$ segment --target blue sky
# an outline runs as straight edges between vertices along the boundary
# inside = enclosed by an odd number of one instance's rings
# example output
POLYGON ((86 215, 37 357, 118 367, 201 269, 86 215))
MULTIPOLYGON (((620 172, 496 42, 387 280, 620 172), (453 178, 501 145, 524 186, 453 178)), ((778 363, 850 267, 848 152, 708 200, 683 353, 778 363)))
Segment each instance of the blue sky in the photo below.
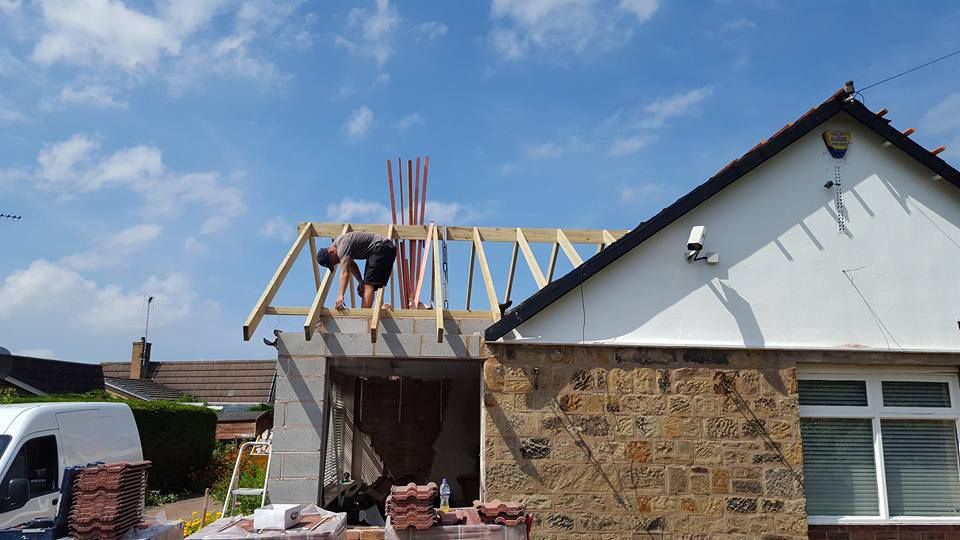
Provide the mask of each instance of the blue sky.
MULTIPOLYGON (((466 2, 175 0, 124 2, 117 0, 0 0, 0 213, 22 214, 22 221, 0 221, 0 343, 15 352, 90 362, 128 359, 130 342, 142 335, 145 295, 156 296, 150 332, 155 359, 262 358, 276 355, 259 341, 241 342, 241 324, 287 249, 298 220, 381 222, 388 207, 384 159, 430 155, 430 213, 443 224, 612 228, 632 228, 852 79, 861 87, 959 48, 960 7, 952 2, 929 2, 916 7, 898 1, 857 3, 756 1, 670 2, 655 0, 501 0, 466 2)), ((864 92, 869 108, 889 107, 894 126, 919 128, 915 138, 930 148, 947 143, 946 160, 960 164, 960 56, 864 92)), ((296 266, 277 304, 309 305, 310 269, 296 266)), ((266 317, 260 334, 277 327, 296 329, 302 320, 266 317)), ((451 253, 451 280, 465 277, 463 253, 451 253)), ((528 295, 534 284, 521 268, 514 297, 528 295)), ((495 276, 503 290, 503 250, 492 253, 495 276)), ((451 293, 462 296, 463 284, 451 283, 451 293)))

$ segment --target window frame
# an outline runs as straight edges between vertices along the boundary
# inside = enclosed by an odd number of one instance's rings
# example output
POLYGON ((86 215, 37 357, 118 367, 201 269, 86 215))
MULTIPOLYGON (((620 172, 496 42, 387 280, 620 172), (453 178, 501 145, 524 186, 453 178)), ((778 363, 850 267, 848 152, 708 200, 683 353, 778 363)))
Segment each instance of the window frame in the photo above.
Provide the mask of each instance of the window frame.
MULTIPOLYGON (((26 437, 20 442, 12 456, 7 469, 0 478, 0 485, 5 485, 12 479, 8 477, 11 472, 16 457, 30 444, 45 438, 53 439, 54 459, 54 476, 52 488, 41 492, 34 493, 31 487, 28 493, 28 497, 24 504, 19 506, 6 508, 0 507, 0 511, 4 513, 20 509, 26 506, 31 500, 59 492, 62 475, 60 468, 60 438, 56 433, 52 432, 43 432, 33 433, 26 437)), ((27 465, 27 477, 26 479, 29 483, 29 462, 27 465)))
POLYGON ((960 453, 960 380, 955 369, 875 368, 832 366, 798 366, 797 380, 853 380, 866 382, 867 406, 819 406, 799 405, 799 418, 871 418, 874 459, 877 477, 879 516, 822 516, 808 515, 808 525, 833 525, 960 524, 960 516, 890 516, 885 471, 881 425, 882 419, 950 420, 954 422, 958 448, 960 453), (888 407, 883 405, 882 381, 947 383, 950 396, 950 407, 888 407))

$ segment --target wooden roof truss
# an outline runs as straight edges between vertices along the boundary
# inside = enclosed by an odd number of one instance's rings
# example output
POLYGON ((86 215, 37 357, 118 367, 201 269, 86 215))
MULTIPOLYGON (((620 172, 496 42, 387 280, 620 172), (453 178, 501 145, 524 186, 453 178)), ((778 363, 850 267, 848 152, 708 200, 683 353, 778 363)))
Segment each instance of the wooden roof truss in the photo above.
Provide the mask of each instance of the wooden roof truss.
MULTIPOLYGON (((553 280, 558 256, 561 251, 575 268, 584 262, 573 245, 580 244, 595 245, 598 251, 622 237, 627 230, 608 230, 478 227, 424 225, 357 224, 304 222, 299 224, 297 237, 247 318, 243 327, 243 340, 250 340, 264 315, 300 316, 305 318, 303 327, 306 340, 310 340, 323 316, 368 317, 371 340, 376 341, 381 317, 435 319, 438 343, 443 341, 443 318, 481 318, 496 321, 501 317, 499 304, 510 301, 518 259, 521 254, 538 288, 542 289, 553 280), (419 265, 421 270, 413 301, 419 306, 427 268, 432 270, 432 282, 428 283, 432 291, 435 309, 385 309, 384 297, 388 289, 392 306, 396 306, 394 296, 396 271, 392 273, 389 284, 377 291, 372 309, 354 308, 338 310, 326 307, 326 301, 333 286, 334 272, 322 271, 314 256, 317 250, 316 237, 333 238, 350 231, 376 232, 398 242, 406 240, 423 240, 426 244, 419 265), (464 242, 470 244, 465 310, 441 309, 444 305, 441 266, 440 238, 450 242, 464 242), (310 307, 288 307, 271 305, 290 270, 307 244, 310 251, 315 288, 315 294, 310 307), (513 243, 506 286, 502 300, 498 296, 484 247, 485 242, 513 243), (486 308, 473 310, 473 286, 475 267, 479 267, 486 299, 486 308), (530 244, 551 244, 550 258, 545 274, 535 257, 530 244)), ((351 305, 355 305, 352 277, 347 289, 351 292, 351 305)))

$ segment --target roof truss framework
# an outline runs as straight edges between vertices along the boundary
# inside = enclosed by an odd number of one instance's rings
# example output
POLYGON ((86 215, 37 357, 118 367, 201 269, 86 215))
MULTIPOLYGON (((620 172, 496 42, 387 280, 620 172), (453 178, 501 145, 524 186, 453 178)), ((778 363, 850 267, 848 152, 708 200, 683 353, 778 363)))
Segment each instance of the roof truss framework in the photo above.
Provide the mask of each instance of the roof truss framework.
MULTIPOLYGON (((501 316, 497 292, 484 247, 489 242, 509 243, 513 245, 513 254, 507 278, 506 299, 511 295, 519 252, 528 267, 539 291, 552 281, 558 252, 562 250, 575 268, 582 262, 574 244, 592 245, 600 249, 613 243, 626 234, 627 230, 608 230, 476 227, 424 225, 359 224, 305 222, 300 224, 298 236, 280 264, 244 323, 243 338, 250 341, 264 315, 304 316, 304 335, 309 341, 323 316, 366 317, 369 321, 371 341, 376 341, 380 322, 383 317, 435 319, 437 327, 437 341, 443 342, 443 318, 477 318, 499 321, 501 316), (432 309, 384 309, 384 291, 393 289, 396 272, 391 273, 390 283, 377 291, 373 308, 336 310, 324 307, 333 282, 333 272, 325 271, 322 276, 314 256, 317 237, 333 238, 349 231, 375 232, 396 241, 411 240, 425 240, 425 250, 421 261, 422 277, 430 267, 433 275, 430 285, 436 306, 444 306, 441 272, 442 267, 440 241, 469 243, 470 247, 466 310, 432 309), (273 300, 305 246, 309 247, 315 285, 315 294, 310 307, 273 306, 273 300), (471 310, 474 265, 479 267, 487 303, 486 309, 471 310), (551 252, 547 273, 542 272, 530 244, 550 244, 551 252)), ((417 284, 418 293, 414 301, 419 302, 423 282, 417 284)), ((347 288, 353 290, 352 283, 347 288)))

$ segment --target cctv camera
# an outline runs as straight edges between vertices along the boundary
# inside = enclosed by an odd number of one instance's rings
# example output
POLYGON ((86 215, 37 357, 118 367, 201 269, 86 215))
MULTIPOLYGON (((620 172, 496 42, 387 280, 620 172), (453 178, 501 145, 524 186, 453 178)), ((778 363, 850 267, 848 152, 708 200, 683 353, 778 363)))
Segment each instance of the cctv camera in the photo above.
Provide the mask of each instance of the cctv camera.
POLYGON ((706 228, 703 226, 694 226, 691 230, 687 245, 687 249, 693 251, 698 251, 702 250, 706 235, 706 228))

